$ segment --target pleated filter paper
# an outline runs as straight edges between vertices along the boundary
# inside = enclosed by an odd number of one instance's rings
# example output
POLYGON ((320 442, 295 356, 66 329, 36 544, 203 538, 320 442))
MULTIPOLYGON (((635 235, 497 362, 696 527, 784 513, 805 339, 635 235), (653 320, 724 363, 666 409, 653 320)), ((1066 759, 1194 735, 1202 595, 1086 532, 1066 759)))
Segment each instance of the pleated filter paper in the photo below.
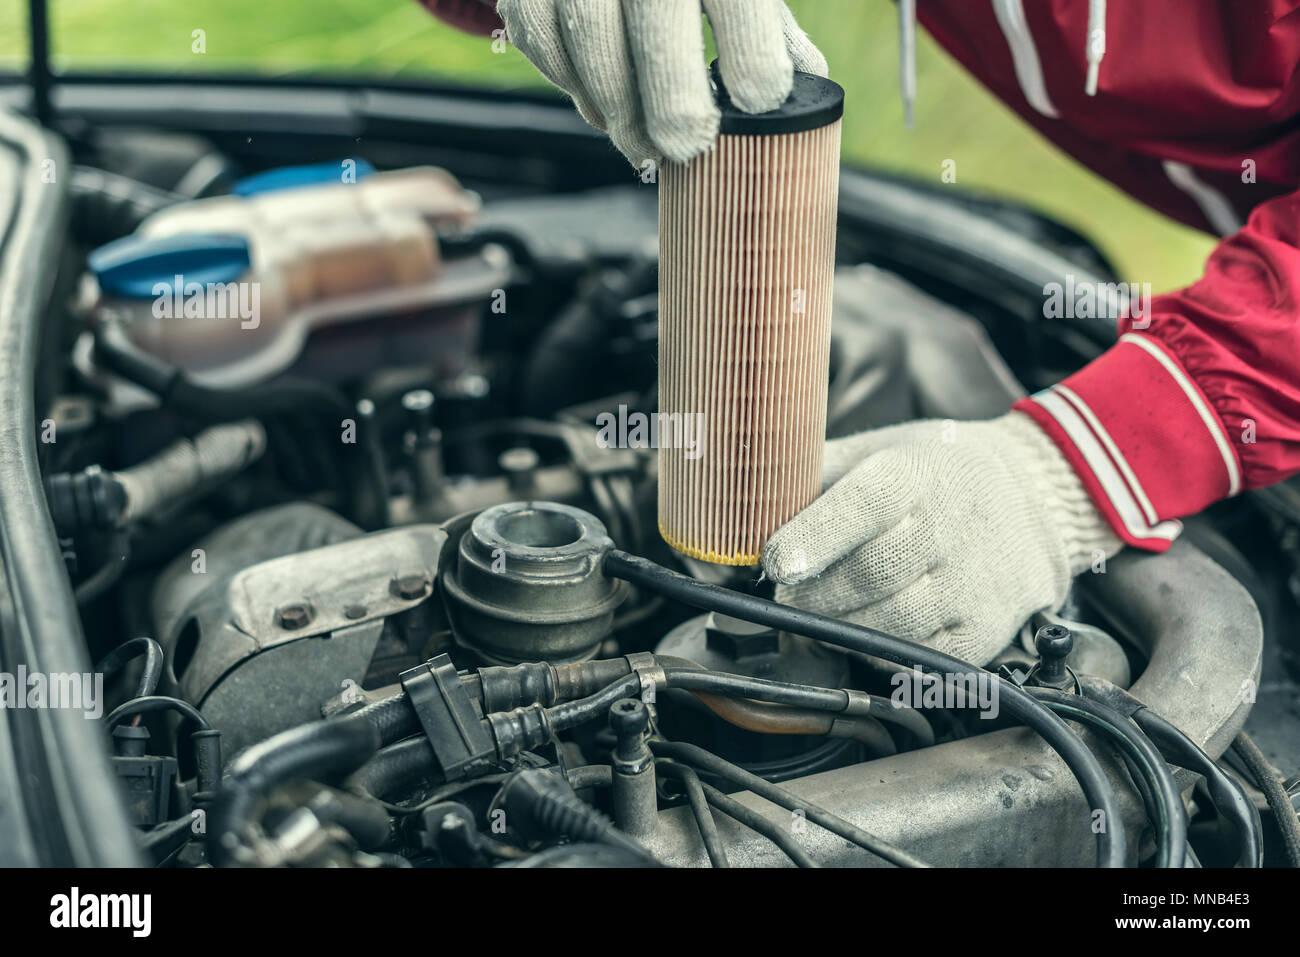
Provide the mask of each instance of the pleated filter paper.
POLYGON ((722 127, 715 148, 685 164, 667 163, 661 172, 659 197, 659 530, 671 547, 696 559, 728 565, 757 565, 767 537, 820 494, 825 431, 843 91, 831 80, 799 73, 787 104, 769 114, 749 115, 734 109, 721 89, 722 127))

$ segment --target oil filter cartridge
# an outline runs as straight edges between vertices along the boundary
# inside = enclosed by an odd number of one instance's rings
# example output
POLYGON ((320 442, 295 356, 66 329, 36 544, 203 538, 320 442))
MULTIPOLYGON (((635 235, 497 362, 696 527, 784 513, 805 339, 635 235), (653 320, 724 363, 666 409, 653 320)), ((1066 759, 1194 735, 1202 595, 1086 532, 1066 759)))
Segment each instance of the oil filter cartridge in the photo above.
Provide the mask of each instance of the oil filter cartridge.
POLYGON ((756 565, 768 536, 820 494, 825 429, 843 89, 828 79, 796 72, 791 95, 779 109, 763 114, 745 114, 732 105, 714 73, 722 119, 715 148, 685 163, 666 162, 659 177, 659 530, 664 539, 676 550, 700 560, 729 565, 756 565))

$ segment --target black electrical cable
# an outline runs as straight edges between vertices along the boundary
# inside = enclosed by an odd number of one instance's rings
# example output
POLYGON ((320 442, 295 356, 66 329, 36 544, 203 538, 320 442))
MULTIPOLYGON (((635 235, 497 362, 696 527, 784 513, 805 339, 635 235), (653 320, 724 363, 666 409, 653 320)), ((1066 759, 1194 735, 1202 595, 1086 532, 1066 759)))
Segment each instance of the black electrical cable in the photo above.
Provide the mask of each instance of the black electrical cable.
POLYGON ((134 698, 140 698, 154 695, 162 675, 164 660, 164 653, 159 643, 151 638, 142 636, 128 640, 111 651, 95 666, 94 671, 108 678, 115 674, 125 666, 127 662, 138 657, 144 657, 144 664, 134 698))
MULTIPOLYGON (((740 697, 795 707, 837 713, 845 712, 852 700, 844 690, 803 685, 694 668, 680 667, 668 664, 666 659, 656 659, 662 661, 667 687, 693 691, 699 691, 731 697, 740 697)), ((877 699, 873 705, 886 699, 877 699)))
POLYGON ((713 807, 772 842, 798 867, 814 868, 819 866, 799 844, 795 836, 789 831, 709 784, 701 781, 701 786, 706 798, 713 807))
POLYGON ((906 851, 856 826, 839 816, 795 795, 789 791, 762 778, 702 748, 691 744, 650 739, 649 746, 656 756, 670 757, 698 769, 702 769, 749 790, 774 803, 793 811, 801 811, 810 820, 829 831, 900 867, 929 867, 927 863, 906 851))
POLYGON ((1128 692, 1107 681, 1091 676, 1081 678, 1082 691, 1090 698, 1109 704, 1129 717, 1173 763, 1204 776, 1211 803, 1236 832, 1238 843, 1238 865, 1247 868, 1262 867, 1263 841, 1259 812, 1238 781, 1227 772, 1183 731, 1128 692))
POLYGON ((1300 869, 1300 819, 1275 770, 1252 739, 1243 730, 1234 740, 1233 749, 1246 765, 1266 799, 1282 837, 1289 866, 1300 869))
POLYGON ((1160 799, 1151 786, 1151 777, 1145 766, 1134 760, 1130 753, 1122 747, 1117 747, 1116 754, 1124 765, 1130 780, 1140 799, 1148 821, 1152 823, 1159 856, 1155 866, 1170 866, 1162 862, 1168 859, 1167 846, 1167 816, 1160 799))
POLYGON ((656 768, 681 781, 712 867, 717 868, 726 868, 730 867, 722 840, 713 817, 699 777, 691 767, 669 761, 656 763, 656 768))
POLYGON ((152 695, 143 697, 137 697, 123 703, 109 713, 105 719, 105 726, 111 728, 124 719, 139 714, 168 710, 176 711, 196 725, 199 730, 212 730, 211 725, 198 709, 184 700, 167 696, 152 695))
MULTIPOLYGON (((823 688, 713 671, 697 667, 683 667, 665 664, 674 660, 665 656, 656 656, 663 663, 667 687, 725 696, 746 698, 799 708, 843 714, 854 698, 846 690, 823 688)), ((935 743, 934 731, 922 714, 914 709, 897 707, 887 698, 856 691, 856 696, 870 703, 869 715, 883 722, 894 724, 914 735, 923 748, 935 743)))
MULTIPOLYGON (((1105 735, 1132 760, 1150 788, 1160 840, 1157 867, 1184 867, 1187 848, 1187 824, 1185 807, 1170 770, 1156 747, 1124 714, 1102 702, 1045 688, 1029 688, 1030 693, 1060 714, 1084 724, 1105 735)), ((1123 826, 1120 818, 1106 820, 1108 827, 1123 826)))
MULTIPOLYGON (((1107 821, 1122 821, 1117 797, 1097 758, 1062 718, 1014 684, 946 654, 868 628, 704 583, 616 549, 605 554, 605 573, 695 607, 798 634, 836 646, 884 658, 898 664, 944 674, 973 675, 999 681, 999 699, 1009 715, 1037 731, 1071 768, 1093 810, 1100 810, 1107 821)), ((1099 866, 1124 867, 1127 845, 1123 827, 1108 827, 1096 835, 1099 866)))
POLYGON ((1224 771, 1210 756, 1176 726, 1144 706, 1132 714, 1131 718, 1173 762, 1204 776, 1212 805, 1230 824, 1236 833, 1238 842, 1238 862, 1243 868, 1259 868, 1262 863, 1263 845, 1259 813, 1238 782, 1224 771))
POLYGON ((120 579, 128 564, 131 552, 129 533, 124 529, 118 529, 113 532, 107 551, 107 557, 102 565, 93 573, 76 586, 74 592, 77 606, 85 606, 103 595, 120 579))

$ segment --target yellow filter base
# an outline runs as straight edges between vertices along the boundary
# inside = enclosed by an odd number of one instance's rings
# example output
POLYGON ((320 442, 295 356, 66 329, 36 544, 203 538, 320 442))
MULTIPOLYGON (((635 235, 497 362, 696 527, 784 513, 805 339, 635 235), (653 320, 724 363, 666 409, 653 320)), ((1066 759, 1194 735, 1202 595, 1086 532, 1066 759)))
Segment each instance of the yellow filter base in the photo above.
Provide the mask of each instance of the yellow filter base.
POLYGON ((704 551, 680 540, 675 540, 660 522, 659 532, 666 543, 675 550, 689 557, 711 563, 732 566, 754 566, 760 564, 760 553, 746 554, 723 554, 713 551, 704 551))

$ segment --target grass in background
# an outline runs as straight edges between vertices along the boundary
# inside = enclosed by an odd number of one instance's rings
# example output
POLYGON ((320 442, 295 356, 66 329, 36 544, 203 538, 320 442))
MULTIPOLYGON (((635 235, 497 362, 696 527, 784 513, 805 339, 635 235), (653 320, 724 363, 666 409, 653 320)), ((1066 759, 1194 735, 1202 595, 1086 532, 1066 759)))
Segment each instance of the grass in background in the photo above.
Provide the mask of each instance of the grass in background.
MULTIPOLYGON (((938 182, 944 160, 955 160, 958 189, 978 190, 1017 200, 1071 225, 1089 237, 1113 260, 1125 281, 1150 282, 1156 291, 1184 285, 1199 276, 1213 239, 1168 220, 1131 199, 1057 150, 983 89, 921 32, 918 48, 919 97, 914 132, 904 128, 897 86, 896 10, 888 0, 788 0, 799 21, 827 55, 833 77, 845 87, 844 154, 849 161, 938 182)), ((63 67, 145 70, 240 70, 282 74, 308 71, 443 77, 507 88, 535 88, 546 84, 515 50, 493 55, 487 39, 464 35, 433 20, 412 0, 49 0, 57 62, 63 67), (207 53, 192 53, 192 32, 203 29, 207 53)), ((21 63, 25 38, 25 1, 0 0, 0 65, 21 63)))

